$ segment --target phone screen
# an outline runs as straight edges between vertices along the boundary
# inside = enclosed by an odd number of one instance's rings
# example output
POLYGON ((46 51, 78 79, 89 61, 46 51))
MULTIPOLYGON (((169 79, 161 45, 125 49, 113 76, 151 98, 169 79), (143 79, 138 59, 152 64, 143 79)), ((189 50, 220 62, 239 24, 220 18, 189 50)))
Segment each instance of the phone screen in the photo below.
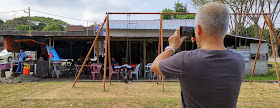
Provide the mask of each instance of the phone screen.
POLYGON ((194 30, 194 28, 193 27, 181 26, 180 27, 180 37, 187 36, 191 37, 195 37, 194 30))

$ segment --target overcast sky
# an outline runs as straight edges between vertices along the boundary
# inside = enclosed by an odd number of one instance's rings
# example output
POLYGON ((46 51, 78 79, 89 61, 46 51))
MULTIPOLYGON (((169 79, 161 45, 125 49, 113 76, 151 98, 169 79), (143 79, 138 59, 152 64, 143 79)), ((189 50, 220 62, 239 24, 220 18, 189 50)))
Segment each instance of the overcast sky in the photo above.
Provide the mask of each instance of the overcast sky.
MULTIPOLYGON (((31 16, 39 16, 50 17, 63 20, 70 24, 83 25, 87 26, 87 21, 76 20, 40 13, 41 12, 58 15, 68 17, 85 20, 96 21, 99 23, 103 22, 107 12, 161 12, 162 9, 167 8, 173 9, 175 1, 179 1, 177 0, 6 0, 1 2, 0 13, 1 17, 0 18, 4 20, 11 19, 22 16, 27 16, 28 14, 23 11, 14 12, 8 13, 2 13, 3 12, 7 12, 11 11, 20 10, 31 8, 31 16), (39 10, 40 12, 35 12, 39 10)), ((131 15, 129 20, 140 19, 145 19, 143 20, 149 19, 153 20, 155 19, 159 19, 159 15, 131 15)), ((111 15, 109 19, 117 19, 126 20, 128 19, 127 15, 111 15)), ((190 11, 191 12, 197 12, 194 6, 193 6, 186 0, 180 0, 180 2, 186 3, 190 11)), ((94 22, 88 22, 90 26, 94 22)))
MULTIPOLYGON (((0 12, 0 19, 4 20, 11 19, 18 17, 25 16, 29 16, 25 11, 10 12, 11 11, 22 10, 26 9, 31 8, 31 16, 40 16, 49 17, 65 21, 70 24, 78 25, 82 25, 86 26, 88 21, 88 26, 89 25, 93 25, 95 20, 99 24, 103 21, 106 15, 106 12, 161 12, 164 8, 168 8, 173 9, 174 5, 178 0, 3 0, 1 3, 0 12), (78 19, 82 20, 77 20, 66 18, 67 17, 78 19), (58 16, 54 16, 49 14, 60 15, 58 16), (4 12, 8 12, 10 13, 2 13, 4 12), (86 19, 87 21, 81 21, 86 19), (58 17, 62 15, 63 17, 58 17)), ((149 20, 160 19, 159 15, 131 15, 128 19, 127 15, 110 15, 110 19, 126 20, 130 19, 131 20, 141 19, 144 20, 151 19, 149 20)), ((182 2, 187 5, 189 12, 196 12, 198 11, 192 4, 191 0, 180 0, 178 1, 182 2)), ((280 25, 280 17, 278 21, 276 21, 276 26, 279 27, 280 25)), ((263 19, 260 19, 259 24, 262 25, 263 19)))

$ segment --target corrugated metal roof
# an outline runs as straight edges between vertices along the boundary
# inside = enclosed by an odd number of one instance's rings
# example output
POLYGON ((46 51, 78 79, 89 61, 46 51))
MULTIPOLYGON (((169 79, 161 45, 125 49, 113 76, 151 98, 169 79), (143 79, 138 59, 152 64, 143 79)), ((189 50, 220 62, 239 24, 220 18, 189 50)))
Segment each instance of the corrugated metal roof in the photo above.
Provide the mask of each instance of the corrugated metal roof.
MULTIPOLYGON (((110 29, 138 29, 155 30, 159 30, 160 26, 160 20, 110 20, 110 29)), ((194 27, 194 19, 173 19, 169 20, 164 20, 162 21, 163 25, 163 29, 168 30, 173 30, 177 29, 178 26, 185 26, 194 27)), ((104 28, 106 28, 106 24, 105 22, 104 28)))

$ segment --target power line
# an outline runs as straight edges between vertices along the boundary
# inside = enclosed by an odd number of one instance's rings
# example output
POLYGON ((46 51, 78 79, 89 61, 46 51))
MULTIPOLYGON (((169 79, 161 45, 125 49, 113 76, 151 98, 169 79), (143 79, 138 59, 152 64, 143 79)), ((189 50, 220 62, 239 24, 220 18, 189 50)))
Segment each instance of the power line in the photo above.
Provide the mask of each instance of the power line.
MULTIPOLYGON (((40 11, 31 9, 29 10, 40 13, 49 15, 54 16, 55 16, 68 19, 76 20, 88 22, 95 22, 100 23, 102 22, 94 21, 86 20, 75 18, 65 16, 53 14, 40 11)), ((23 12, 27 12, 28 9, 24 9, 20 10, 17 10, 5 12, 0 12, 0 14, 10 13, 22 11, 23 12)), ((4 19, 9 20, 5 18, 0 18, 0 19, 4 19)))
POLYGON ((5 12, 0 12, 0 14, 11 13, 21 11, 25 12, 23 11, 27 10, 25 9, 21 10, 18 10, 5 12))
MULTIPOLYGON (((63 16, 54 14, 43 12, 31 9, 31 11, 32 11, 45 14, 59 17, 70 19, 74 20, 78 20, 88 22, 98 22, 96 21, 85 20, 81 19, 75 18, 63 16)), ((100 23, 99 21, 98 23, 100 23)))

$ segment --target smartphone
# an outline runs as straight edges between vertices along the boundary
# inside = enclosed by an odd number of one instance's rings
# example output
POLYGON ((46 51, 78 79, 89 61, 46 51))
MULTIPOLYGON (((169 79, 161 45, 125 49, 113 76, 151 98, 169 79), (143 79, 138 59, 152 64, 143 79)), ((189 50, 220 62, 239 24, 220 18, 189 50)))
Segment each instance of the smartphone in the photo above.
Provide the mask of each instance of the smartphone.
POLYGON ((184 36, 195 37, 195 35, 194 28, 192 27, 184 26, 180 26, 180 38, 184 36))

